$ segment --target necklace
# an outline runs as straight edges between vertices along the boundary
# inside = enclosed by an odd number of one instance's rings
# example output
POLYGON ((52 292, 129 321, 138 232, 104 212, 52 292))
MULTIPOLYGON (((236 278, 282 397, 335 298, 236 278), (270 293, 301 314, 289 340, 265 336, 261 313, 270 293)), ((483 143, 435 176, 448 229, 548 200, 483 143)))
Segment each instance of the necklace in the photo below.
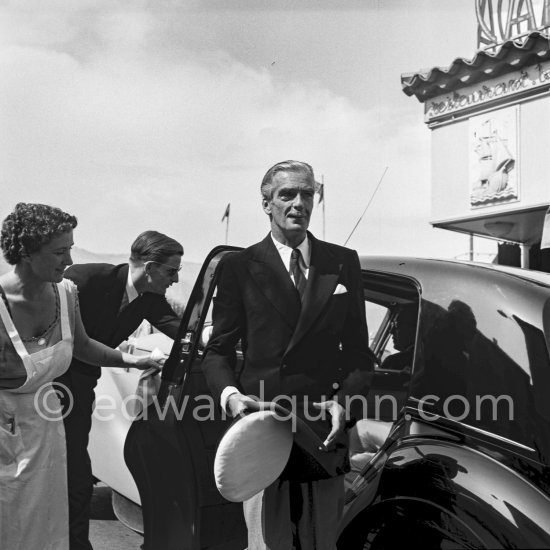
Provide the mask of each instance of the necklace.
POLYGON ((60 312, 60 304, 58 290, 56 285, 52 282, 53 291, 54 289, 56 308, 55 315, 53 320, 45 330, 38 336, 22 337, 21 340, 26 343, 34 343, 39 346, 42 346, 46 344, 48 340, 48 337, 54 329, 57 324, 59 320, 60 312))

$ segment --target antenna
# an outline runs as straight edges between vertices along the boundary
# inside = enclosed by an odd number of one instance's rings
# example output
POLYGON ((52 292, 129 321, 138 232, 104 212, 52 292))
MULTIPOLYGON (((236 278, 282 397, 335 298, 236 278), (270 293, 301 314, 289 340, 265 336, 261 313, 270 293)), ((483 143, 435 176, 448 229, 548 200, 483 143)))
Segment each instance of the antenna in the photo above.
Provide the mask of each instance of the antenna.
POLYGON ((346 245, 358 226, 370 205, 379 188, 388 169, 388 167, 386 167, 369 201, 350 234, 344 243, 344 247, 346 245))

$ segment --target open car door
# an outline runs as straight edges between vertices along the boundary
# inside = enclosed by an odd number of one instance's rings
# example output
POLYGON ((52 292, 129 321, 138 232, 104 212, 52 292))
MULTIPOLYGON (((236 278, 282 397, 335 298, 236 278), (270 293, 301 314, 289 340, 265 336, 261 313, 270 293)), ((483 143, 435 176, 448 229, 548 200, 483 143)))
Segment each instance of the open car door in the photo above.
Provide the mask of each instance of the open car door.
MULTIPOLYGON (((145 550, 207 549, 232 550, 245 548, 247 543, 242 505, 228 502, 218 492, 214 482, 213 463, 217 444, 230 423, 210 394, 201 370, 201 362, 204 345, 203 330, 209 316, 216 285, 216 269, 222 257, 241 249, 233 247, 221 246, 212 250, 204 262, 186 307, 178 334, 162 373, 162 382, 158 395, 144 412, 141 418, 134 421, 127 436, 124 452, 125 460, 136 482, 142 503, 145 544, 145 550)), ((239 353, 238 362, 243 362, 239 353)))

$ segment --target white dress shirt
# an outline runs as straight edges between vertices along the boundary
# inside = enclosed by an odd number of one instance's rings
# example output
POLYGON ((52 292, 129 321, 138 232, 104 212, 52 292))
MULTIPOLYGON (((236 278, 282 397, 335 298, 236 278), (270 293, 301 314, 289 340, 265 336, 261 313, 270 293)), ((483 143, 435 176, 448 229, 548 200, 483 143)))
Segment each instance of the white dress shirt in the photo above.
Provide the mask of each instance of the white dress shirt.
POLYGON ((126 284, 125 289, 119 308, 119 312, 126 308, 127 305, 139 296, 139 295, 133 283, 130 270, 129 268, 128 275, 126 284))
POLYGON ((130 303, 139 296, 139 294, 136 289, 133 282, 131 274, 131 270, 129 267, 128 273, 128 277, 125 290, 128 298, 128 303, 130 303))
MULTIPOLYGON (((301 255, 299 265, 306 279, 308 278, 311 255, 311 247, 309 239, 306 237, 296 248, 300 251, 301 255)), ((276 240, 272 232, 271 237, 276 248, 286 269, 289 273, 289 276, 295 285, 294 277, 290 272, 290 261, 293 248, 283 244, 276 240)), ((222 392, 220 398, 220 404, 223 410, 227 411, 226 407, 228 399, 232 394, 241 393, 235 386, 226 386, 222 392)))
MULTIPOLYGON (((301 255, 299 265, 300 268, 304 274, 304 275, 307 280, 309 273, 309 268, 311 256, 311 246, 308 238, 306 237, 301 244, 296 247, 300 251, 301 255)), ((271 237, 287 271, 288 271, 293 283, 295 284, 294 278, 292 274, 290 274, 290 261, 293 248, 292 248, 277 241, 271 232, 271 237)))

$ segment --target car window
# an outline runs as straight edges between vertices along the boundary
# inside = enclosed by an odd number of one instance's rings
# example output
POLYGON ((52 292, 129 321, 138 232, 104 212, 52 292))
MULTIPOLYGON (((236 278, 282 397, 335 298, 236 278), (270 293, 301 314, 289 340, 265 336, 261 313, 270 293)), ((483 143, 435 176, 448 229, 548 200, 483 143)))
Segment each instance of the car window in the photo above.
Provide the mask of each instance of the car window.
MULTIPOLYGON (((550 428, 547 399, 542 397, 540 380, 548 379, 550 363, 542 325, 541 312, 542 307, 536 296, 529 298, 525 288, 517 289, 513 285, 505 286, 506 281, 494 286, 495 292, 483 286, 476 292, 476 282, 464 277, 436 291, 424 292, 421 313, 421 339, 422 358, 413 376, 410 394, 420 402, 419 409, 433 412, 452 421, 491 433, 526 446, 539 454, 538 459, 549 464, 550 428)), ((544 392, 547 397, 547 385, 544 392)))
MULTIPOLYGON (((390 309, 385 306, 366 300, 365 305, 367 319, 369 332, 369 346, 373 349, 380 340, 385 332, 386 326, 389 322, 390 314, 390 309)), ((396 352, 391 339, 390 338, 384 348, 384 357, 389 354, 396 352)))

